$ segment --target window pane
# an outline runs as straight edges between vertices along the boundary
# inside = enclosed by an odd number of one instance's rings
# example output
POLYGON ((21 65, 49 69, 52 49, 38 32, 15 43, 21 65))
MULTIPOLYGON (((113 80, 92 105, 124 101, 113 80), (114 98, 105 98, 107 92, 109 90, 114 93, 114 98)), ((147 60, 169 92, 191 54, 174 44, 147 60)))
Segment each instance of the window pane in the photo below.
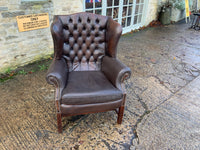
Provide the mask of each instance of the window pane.
POLYGON ((119 6, 119 0, 114 0, 114 6, 119 6))
POLYGON ((102 1, 100 2, 95 2, 95 8, 103 7, 102 6, 102 1))
POLYGON ((93 8, 93 3, 87 2, 86 0, 86 6, 85 4, 86 9, 90 9, 93 8))
POLYGON ((138 23, 141 23, 142 15, 139 15, 138 19, 138 23))
POLYGON ((86 10, 86 12, 93 13, 93 10, 89 10, 91 11, 86 10))
POLYGON ((102 10, 100 9, 96 10, 95 9, 95 14, 100 14, 101 16, 102 10))
POLYGON ((129 0, 129 4, 133 4, 133 0, 129 0))
POLYGON ((108 8, 106 14, 108 16, 112 16, 112 8, 108 8))
POLYGON ((123 0, 123 5, 127 5, 128 4, 128 0, 123 0))
POLYGON ((140 0, 140 3, 144 3, 144 0, 140 0))
POLYGON ((119 10, 119 8, 114 8, 113 17, 114 18, 118 18, 119 10))
POLYGON ((112 6, 112 1, 114 0, 107 0, 107 6, 112 6))
POLYGON ((134 24, 137 24, 137 20, 138 16, 136 15, 134 18, 134 24))
POLYGON ((131 24, 131 17, 128 17, 127 24, 127 26, 130 26, 131 24))
POLYGON ((138 14, 139 10, 139 5, 136 5, 135 12, 135 14, 138 14))
POLYGON ((139 13, 142 13, 143 11, 143 5, 144 4, 140 5, 140 9, 139 13))
POLYGON ((136 4, 139 4, 139 0, 136 0, 136 4))
POLYGON ((125 27, 126 19, 127 18, 122 18, 122 27, 125 27))
POLYGON ((129 6, 128 15, 131 15, 132 13, 132 6, 129 6))
POLYGON ((127 13, 127 7, 123 7, 123 10, 122 17, 129 15, 127 13))

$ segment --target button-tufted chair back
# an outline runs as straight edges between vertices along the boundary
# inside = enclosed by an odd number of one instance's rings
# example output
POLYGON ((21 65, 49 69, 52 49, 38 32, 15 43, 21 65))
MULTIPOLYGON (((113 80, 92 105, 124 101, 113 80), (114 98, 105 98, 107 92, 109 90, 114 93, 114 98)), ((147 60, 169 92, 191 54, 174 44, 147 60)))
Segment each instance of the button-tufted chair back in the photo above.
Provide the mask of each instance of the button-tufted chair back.
POLYGON ((116 110, 118 116, 117 123, 121 124, 123 116, 126 95, 123 83, 125 79, 129 78, 131 73, 130 69, 116 58, 117 50, 117 45, 122 32, 122 26, 119 24, 110 17, 83 12, 75 14, 55 16, 51 28, 54 45, 54 58, 48 70, 46 79, 48 83, 53 85, 56 87, 55 96, 55 101, 57 116, 58 132, 62 133, 62 122, 61 118, 65 116, 70 116, 91 113, 101 112, 113 110, 116 110))
POLYGON ((55 54, 58 59, 62 57, 66 59, 68 65, 69 71, 99 70, 101 69, 101 58, 105 55, 106 39, 106 29, 107 25, 108 17, 89 13, 79 13, 71 15, 60 15, 54 17, 54 22, 52 25, 52 34, 54 41, 55 54), (54 25, 56 22, 58 25, 54 25))

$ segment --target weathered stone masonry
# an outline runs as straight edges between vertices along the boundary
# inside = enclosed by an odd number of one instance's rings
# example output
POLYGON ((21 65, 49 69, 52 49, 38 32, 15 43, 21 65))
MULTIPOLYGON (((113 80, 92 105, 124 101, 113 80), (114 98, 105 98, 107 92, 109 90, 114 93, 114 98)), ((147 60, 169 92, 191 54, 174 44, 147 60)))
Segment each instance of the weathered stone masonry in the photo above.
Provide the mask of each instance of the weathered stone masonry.
POLYGON ((54 14, 68 14, 82 11, 83 8, 81 0, 72 0, 74 1, 68 0, 63 1, 61 0, 53 0, 55 1, 47 0, 39 0, 35 1, 25 0, 1 0, 0 3, 0 73, 4 72, 8 69, 14 69, 20 66, 33 62, 42 58, 46 58, 50 56, 53 52, 53 47, 52 40, 50 32, 50 28, 47 28, 29 31, 23 32, 19 32, 16 20, 16 16, 23 15, 43 13, 49 13, 50 25, 54 14))

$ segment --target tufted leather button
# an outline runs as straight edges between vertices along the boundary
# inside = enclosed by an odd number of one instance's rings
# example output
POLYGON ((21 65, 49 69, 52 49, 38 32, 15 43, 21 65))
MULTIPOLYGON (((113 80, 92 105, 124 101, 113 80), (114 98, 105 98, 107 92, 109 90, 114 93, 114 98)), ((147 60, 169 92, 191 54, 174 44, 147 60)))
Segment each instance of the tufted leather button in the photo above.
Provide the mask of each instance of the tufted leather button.
POLYGON ((89 19, 91 18, 87 18, 87 23, 90 23, 91 20, 89 19))
POLYGON ((79 59, 80 61, 81 59, 83 55, 83 54, 82 50, 79 50, 77 55, 79 59))
POLYGON ((81 63, 86 63, 87 60, 85 56, 83 56, 81 60, 81 63))
POLYGON ((72 49, 69 54, 69 55, 71 59, 72 60, 73 60, 75 56, 75 53, 72 49))
POLYGON ((63 53, 66 55, 68 55, 70 51, 70 46, 68 44, 64 43, 63 49, 63 53))
POLYGON ((69 41, 69 37, 70 33, 68 30, 65 30, 63 31, 64 35, 64 39, 67 43, 69 41))
POLYGON ((90 45, 89 48, 92 53, 93 53, 93 52, 95 48, 95 44, 94 43, 90 45))
POLYGON ((86 53, 86 59, 88 59, 89 61, 89 59, 91 55, 91 54, 90 50, 87 50, 86 53))
POLYGON ((74 52, 77 53, 79 49, 79 45, 78 44, 74 44, 73 47, 74 52))
POLYGON ((84 43, 83 42, 82 49, 83 53, 85 53, 87 49, 87 45, 84 43))
POLYGON ((92 31, 95 30, 95 26, 93 24, 91 29, 92 31))
POLYGON ((97 17, 96 22, 98 25, 100 20, 98 18, 97 17))
POLYGON ((66 25, 63 27, 65 30, 69 30, 69 29, 68 25, 66 25))
POLYGON ((73 37, 70 37, 69 40, 69 44, 72 48, 74 44, 74 40, 75 41, 73 37))
POLYGON ((74 30, 77 30, 77 25, 74 25, 74 30))
POLYGON ((68 29, 71 34, 74 30, 74 25, 72 24, 68 24, 68 28, 70 29, 68 29))
POLYGON ((77 42, 80 47, 81 47, 81 46, 83 43, 83 38, 82 37, 78 37, 77 42))
POLYGON ((106 35, 105 33, 107 25, 107 17, 99 16, 92 14, 78 13, 80 14, 76 14, 68 16, 58 16, 61 18, 62 22, 64 42, 63 43, 63 54, 68 62, 69 70, 82 70, 83 68, 87 70, 96 70, 100 69, 101 66, 99 66, 102 56, 104 56, 105 52, 105 47, 106 35))
POLYGON ((69 20, 69 23, 72 23, 73 21, 71 17, 69 20))
POLYGON ((81 23, 82 21, 82 20, 79 16, 78 23, 81 23))
POLYGON ((82 31, 82 38, 85 40, 87 36, 87 32, 85 31, 86 30, 82 31))
POLYGON ((73 35, 74 39, 78 39, 79 35, 78 31, 76 29, 74 32, 73 30, 73 35))
POLYGON ((89 47, 91 43, 91 41, 92 41, 90 37, 87 37, 86 39, 86 43, 87 47, 89 47))

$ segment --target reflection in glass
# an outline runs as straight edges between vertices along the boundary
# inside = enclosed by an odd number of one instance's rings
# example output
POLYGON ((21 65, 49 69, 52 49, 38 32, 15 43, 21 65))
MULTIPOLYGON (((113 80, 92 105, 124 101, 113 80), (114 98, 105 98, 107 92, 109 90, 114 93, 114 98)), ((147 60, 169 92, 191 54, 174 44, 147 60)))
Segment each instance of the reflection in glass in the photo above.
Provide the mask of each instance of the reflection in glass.
POLYGON ((139 13, 142 13, 143 11, 143 4, 140 5, 140 9, 139 13))
POLYGON ((112 8, 108 8, 106 14, 106 16, 112 16, 112 8))
POLYGON ((142 15, 139 15, 138 19, 138 23, 141 23, 142 15))
POLYGON ((122 18, 122 27, 125 27, 126 19, 127 18, 122 18))
POLYGON ((128 4, 128 0, 123 0, 123 5, 127 5, 128 4))
POLYGON ((136 4, 139 4, 139 1, 141 0, 136 0, 136 4))
POLYGON ((131 15, 132 13, 132 6, 129 6, 128 15, 131 15))
POLYGON ((133 0, 129 0, 129 4, 133 4, 133 0))
POLYGON ((110 6, 112 6, 112 1, 114 0, 107 0, 107 4, 108 8, 110 6))
POLYGON ((101 9, 97 9, 96 11, 95 9, 95 14, 97 14, 101 15, 102 10, 101 9))
POLYGON ((136 5, 135 10, 135 14, 138 14, 139 9, 139 5, 136 5))
POLYGON ((119 0, 114 0, 114 6, 119 6, 119 0))
POLYGON ((118 6, 117 8, 114 8, 113 17, 114 18, 118 18, 119 10, 118 6))
POLYGON ((93 13, 93 10, 88 11, 90 10, 86 10, 86 12, 93 13))
POLYGON ((137 20, 138 16, 136 15, 134 18, 134 23, 132 24, 137 24, 137 20))
POLYGON ((131 24, 131 17, 128 17, 127 22, 127 26, 130 26, 131 24))
POLYGON ((90 9, 93 8, 93 3, 86 3, 85 7, 86 9, 90 9))
POLYGON ((99 8, 102 7, 102 1, 100 2, 95 2, 95 8, 99 8))
POLYGON ((123 17, 127 16, 127 7, 123 7, 123 11, 122 16, 123 17))

